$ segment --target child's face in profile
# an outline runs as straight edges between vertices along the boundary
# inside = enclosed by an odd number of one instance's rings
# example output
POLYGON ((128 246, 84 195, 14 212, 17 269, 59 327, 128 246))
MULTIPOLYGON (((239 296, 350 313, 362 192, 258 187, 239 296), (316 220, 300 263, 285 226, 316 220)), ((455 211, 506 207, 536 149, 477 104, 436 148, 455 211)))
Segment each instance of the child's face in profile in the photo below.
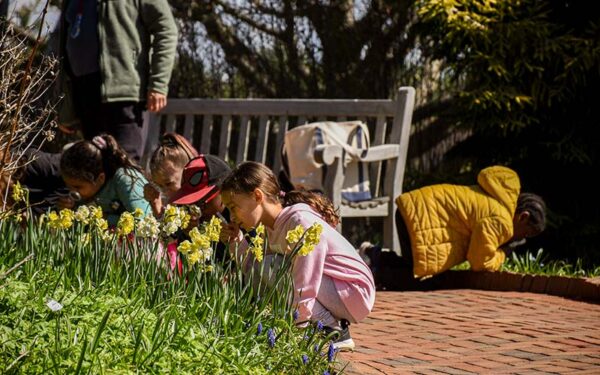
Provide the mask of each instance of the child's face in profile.
POLYGON ((72 191, 79 193, 82 201, 85 202, 92 200, 102 187, 104 185, 105 177, 104 173, 101 173, 94 182, 86 181, 88 180, 63 175, 63 179, 67 188, 72 191))
POLYGON ((520 213, 515 214, 513 221, 513 236, 512 240, 519 240, 534 237, 540 233, 530 224, 530 216, 529 212, 525 211, 520 213))
POLYGON ((225 206, 229 209, 232 221, 240 225, 244 230, 250 230, 259 224, 261 216, 260 206, 255 198, 254 194, 250 193, 249 194, 228 192, 222 192, 222 196, 225 206))
POLYGON ((203 202, 197 202, 195 205, 199 208, 201 212, 199 217, 192 214, 188 228, 190 229, 195 227, 199 225, 200 223, 208 221, 215 215, 218 213, 222 213, 225 208, 223 203, 219 194, 207 203, 203 202))
POLYGON ((169 161, 165 161, 161 167, 161 168, 152 171, 152 178, 155 183, 159 186, 161 190, 167 197, 167 198, 171 198, 175 192, 179 190, 181 186, 181 179, 182 175, 183 167, 178 167, 173 163, 169 161))

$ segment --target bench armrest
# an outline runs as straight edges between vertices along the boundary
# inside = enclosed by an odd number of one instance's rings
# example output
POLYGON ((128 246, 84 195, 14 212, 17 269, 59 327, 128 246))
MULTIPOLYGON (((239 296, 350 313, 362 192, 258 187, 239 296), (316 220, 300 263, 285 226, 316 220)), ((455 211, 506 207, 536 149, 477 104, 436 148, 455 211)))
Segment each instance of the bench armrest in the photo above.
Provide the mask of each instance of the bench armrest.
POLYGON ((380 161, 397 158, 400 156, 400 146, 393 144, 386 144, 372 147, 367 150, 366 154, 361 157, 361 161, 366 162, 371 162, 380 161))
POLYGON ((332 165, 336 159, 341 159, 342 155, 343 155, 343 151, 342 147, 335 145, 317 145, 314 152, 314 157, 316 162, 328 165, 332 165))

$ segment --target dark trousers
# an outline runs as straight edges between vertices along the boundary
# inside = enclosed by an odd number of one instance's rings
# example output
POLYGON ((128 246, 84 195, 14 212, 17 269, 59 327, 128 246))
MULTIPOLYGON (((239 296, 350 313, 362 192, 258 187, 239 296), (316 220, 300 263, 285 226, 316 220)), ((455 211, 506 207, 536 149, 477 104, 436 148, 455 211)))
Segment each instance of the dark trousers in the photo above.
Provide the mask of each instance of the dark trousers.
POLYGON ((400 245, 401 249, 401 256, 403 265, 412 269, 413 264, 413 260, 411 243, 407 228, 403 218, 399 210, 396 210, 395 216, 396 222, 396 226, 399 238, 400 245))
POLYGON ((80 118, 84 138, 90 140, 95 136, 104 133, 111 134, 133 160, 139 163, 143 154, 148 130, 144 123, 144 112, 145 102, 124 101, 114 102, 102 102, 101 93, 101 77, 99 72, 72 78, 73 84, 73 102, 76 115, 80 118))

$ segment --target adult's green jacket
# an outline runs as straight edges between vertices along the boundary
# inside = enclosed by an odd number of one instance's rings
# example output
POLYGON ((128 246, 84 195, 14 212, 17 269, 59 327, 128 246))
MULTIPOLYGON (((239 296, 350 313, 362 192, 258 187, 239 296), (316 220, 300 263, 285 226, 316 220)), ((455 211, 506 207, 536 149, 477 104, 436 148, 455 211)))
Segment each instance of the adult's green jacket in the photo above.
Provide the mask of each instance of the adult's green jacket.
MULTIPOLYGON (((102 78, 101 93, 103 102, 128 101, 145 101, 148 91, 152 90, 167 95, 168 85, 173 67, 177 42, 177 28, 167 0, 97 0, 98 9, 99 61, 100 71, 102 78)), ((66 22, 63 16, 61 39, 63 62, 68 65, 66 53, 64 53, 65 41, 68 36, 66 30, 66 22)), ((66 0, 63 4, 63 13, 70 1, 86 1, 84 0, 66 0)))

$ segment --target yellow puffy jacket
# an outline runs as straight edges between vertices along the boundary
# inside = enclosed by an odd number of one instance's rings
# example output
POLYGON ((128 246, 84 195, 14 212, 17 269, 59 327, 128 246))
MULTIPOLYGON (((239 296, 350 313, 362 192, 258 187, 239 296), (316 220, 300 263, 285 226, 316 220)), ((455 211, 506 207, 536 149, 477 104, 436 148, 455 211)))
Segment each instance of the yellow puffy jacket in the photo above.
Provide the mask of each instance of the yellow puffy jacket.
POLYGON ((413 268, 414 276, 418 278, 442 272, 468 259, 473 270, 498 270, 505 259, 505 253, 498 248, 513 237, 513 219, 520 190, 519 176, 511 169, 499 165, 482 169, 477 178, 478 186, 465 186, 442 184, 425 187, 400 195, 396 201, 407 228, 410 237, 414 264, 413 268))

